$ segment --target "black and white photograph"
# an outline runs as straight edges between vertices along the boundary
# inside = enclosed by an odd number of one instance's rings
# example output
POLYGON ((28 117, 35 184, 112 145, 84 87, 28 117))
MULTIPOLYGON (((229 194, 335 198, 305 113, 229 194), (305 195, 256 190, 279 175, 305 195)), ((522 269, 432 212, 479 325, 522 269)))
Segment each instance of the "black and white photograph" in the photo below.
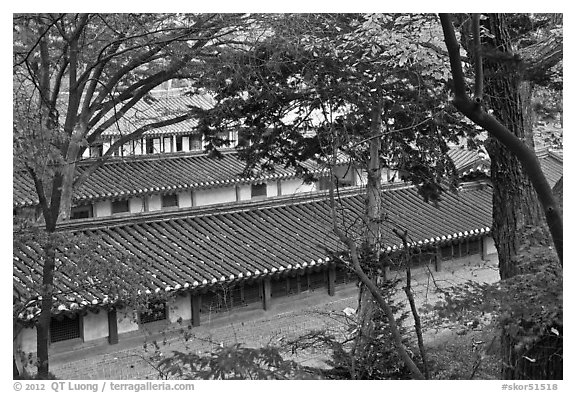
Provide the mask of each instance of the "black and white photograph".
POLYGON ((322 382, 436 380, 446 383, 427 388, 435 391, 458 381, 492 381, 492 390, 563 390, 563 13, 423 13, 331 12, 327 12, 12 13, 13 156, 12 199, 13 391, 103 391, 214 390, 200 381, 311 380, 322 382))

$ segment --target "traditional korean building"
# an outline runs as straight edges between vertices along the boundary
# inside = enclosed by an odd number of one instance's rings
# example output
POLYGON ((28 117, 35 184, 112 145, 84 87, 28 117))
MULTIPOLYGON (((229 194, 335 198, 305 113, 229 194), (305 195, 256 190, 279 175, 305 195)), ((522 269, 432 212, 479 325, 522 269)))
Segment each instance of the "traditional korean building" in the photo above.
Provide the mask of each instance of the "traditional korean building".
MULTIPOLYGON (((314 194, 279 196, 264 200, 241 201, 233 205, 210 206, 138 216, 109 217, 98 220, 76 220, 61 226, 61 231, 71 237, 81 235, 95 238, 101 246, 94 250, 93 259, 107 258, 109 263, 128 263, 126 256, 148 261, 150 267, 142 273, 150 279, 146 293, 175 295, 152 317, 121 306, 96 287, 76 286, 73 278, 57 273, 55 283, 60 295, 55 303, 52 340, 60 347, 82 347, 117 343, 125 335, 141 329, 164 328, 166 324, 180 320, 190 321, 194 327, 223 313, 266 311, 288 302, 310 299, 317 293, 334 294, 343 285, 354 285, 346 267, 332 257, 345 249, 332 233, 329 206, 324 193, 314 194), (115 254, 118 261, 109 260, 115 254)), ((400 227, 409 231, 415 251, 413 263, 430 265, 437 268, 455 258, 488 259, 495 257, 493 244, 489 236, 491 217, 491 189, 488 183, 476 182, 465 186, 458 195, 447 194, 438 206, 424 203, 413 186, 390 186, 383 191, 383 202, 386 207, 388 220, 383 226, 383 251, 391 256, 401 249, 401 243, 391 230, 400 227)), ((19 293, 24 293, 39 280, 38 248, 24 244, 14 250, 14 284, 19 293)), ((352 188, 341 194, 341 209, 348 211, 340 218, 348 230, 358 233, 362 227, 355 218, 364 211, 362 189, 352 188)), ((34 328, 25 328, 22 333, 21 350, 32 353, 35 348, 34 328)), ((32 303, 20 316, 23 322, 32 318, 39 310, 32 303)), ((74 264, 74 254, 61 249, 63 261, 74 264)))
MULTIPOLYGON (((325 169, 315 163, 307 163, 307 167, 319 180, 306 184, 290 169, 278 167, 272 172, 255 171, 248 175, 234 151, 225 151, 219 160, 202 153, 202 140, 194 131, 195 123, 192 118, 188 123, 153 131, 123 147, 74 190, 71 220, 60 225, 59 232, 72 239, 78 236, 94 240, 93 259, 123 266, 146 281, 142 296, 162 295, 155 312, 138 312, 98 286, 82 285, 63 271, 56 270, 55 283, 57 292, 51 329, 51 351, 57 351, 115 344, 145 331, 169 329, 180 320, 197 327, 212 319, 236 313, 265 313, 289 303, 314 301, 315 296, 332 296, 340 291, 355 288, 355 281, 344 264, 334 256, 346 251, 333 233, 326 193, 325 169), (146 262, 146 269, 130 261, 146 262)), ((465 184, 458 194, 446 193, 437 206, 423 201, 414 188, 385 173, 382 201, 387 214, 383 224, 383 254, 393 256, 402 249, 401 241, 391 232, 393 228, 406 229, 410 235, 414 264, 428 264, 437 270, 454 259, 491 260, 497 257, 490 233, 492 195, 488 179, 489 161, 485 155, 454 147, 450 153, 461 177, 475 180, 465 184)), ((365 174, 341 160, 336 172, 341 187, 339 212, 342 223, 351 234, 360 233, 365 174)), ((20 296, 32 298, 41 273, 39 247, 36 243, 16 243, 13 255, 14 287, 20 296)), ((39 214, 31 181, 22 173, 14 173, 13 204, 14 214, 37 218, 39 214)), ((134 118, 152 113, 159 119, 171 112, 183 110, 197 100, 196 105, 210 105, 209 101, 191 97, 179 98, 167 95, 135 109, 134 118)), ((38 312, 38 306, 32 301, 18 316, 23 328, 15 342, 16 349, 25 353, 36 352, 35 329, 30 322, 38 312)), ((122 134, 111 129, 100 142, 94 140, 85 160, 78 165, 79 176, 122 134)), ((540 155, 545 173, 554 185, 562 175, 562 156, 544 150, 540 155)), ((61 260, 73 265, 78 261, 78 253, 63 246, 59 251, 61 260)), ((117 125, 124 132, 138 126, 137 121, 117 125)))

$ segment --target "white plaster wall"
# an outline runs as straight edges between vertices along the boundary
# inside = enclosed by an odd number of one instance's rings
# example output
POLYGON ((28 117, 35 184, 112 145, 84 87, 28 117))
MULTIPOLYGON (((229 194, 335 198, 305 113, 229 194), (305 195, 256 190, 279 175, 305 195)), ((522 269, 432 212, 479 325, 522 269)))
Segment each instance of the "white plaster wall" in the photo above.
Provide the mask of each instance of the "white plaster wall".
POLYGON ((130 213, 139 213, 144 211, 143 202, 142 198, 130 198, 129 201, 129 209, 130 213))
POLYGON ((251 198, 251 185, 249 184, 243 184, 238 186, 239 188, 239 196, 241 201, 246 200, 250 200, 251 198))
POLYGON ((148 198, 148 211, 154 211, 161 210, 162 206, 162 202, 161 197, 160 195, 150 195, 148 198))
POLYGON ((189 191, 185 191, 177 194, 178 196, 178 204, 180 208, 191 207, 192 205, 192 199, 191 192, 189 191))
POLYGON ((101 311, 97 313, 89 311, 83 318, 83 337, 85 342, 102 338, 106 338, 109 334, 108 327, 108 314, 105 310, 101 310, 101 311))
POLYGON ((306 184, 300 179, 291 179, 287 180, 281 181, 281 191, 282 195, 288 195, 305 192, 316 191, 317 188, 315 183, 310 184, 306 184))
POLYGON ((355 169, 347 165, 341 165, 336 167, 334 173, 339 179, 344 180, 353 180, 355 176, 355 169))
POLYGON ((153 141, 153 154, 156 154, 161 152, 161 142, 160 138, 154 138, 153 141))
POLYGON ((164 137, 162 141, 162 145, 163 149, 162 152, 167 152, 165 153, 172 152, 172 137, 164 137))
POLYGON ((131 141, 124 144, 123 144, 121 149, 122 151, 122 155, 125 156, 133 155, 134 154, 134 150, 133 146, 132 141, 131 141))
POLYGON ((236 201, 236 191, 234 186, 230 187, 222 187, 210 189, 200 189, 195 191, 195 206, 200 206, 223 203, 232 202, 236 201))
POLYGON ((119 334, 133 331, 138 330, 138 325, 137 321, 136 316, 133 311, 129 310, 117 310, 117 325, 119 334))
POLYGON ((174 323, 178 322, 179 319, 184 320, 189 320, 192 318, 191 309, 191 300, 190 295, 191 294, 187 293, 183 295, 176 295, 169 303, 168 315, 170 322, 174 323))
POLYGON ((278 195, 277 181, 273 181, 271 182, 266 183, 266 189, 267 197, 273 197, 278 195))
POLYGON ((135 155, 139 155, 143 154, 143 150, 145 145, 145 143, 143 139, 138 139, 134 141, 134 153, 135 155))
POLYGON ((393 170, 388 168, 383 168, 382 170, 382 174, 381 179, 383 183, 395 183, 401 181, 400 176, 397 170, 393 170))
POLYGON ((492 259, 490 258, 496 255, 497 255, 497 250, 493 239, 491 236, 487 236, 483 238, 483 246, 482 253, 483 259, 492 259))
POLYGON ((363 170, 356 171, 356 185, 360 186, 362 185, 366 185, 367 183, 367 173, 366 171, 362 169, 363 170))
POLYGON ((94 209, 93 211, 94 217, 100 217, 111 216, 112 214, 112 207, 111 202, 110 200, 107 200, 103 201, 99 201, 94 204, 94 209))
POLYGON ((37 348, 37 344, 36 327, 27 327, 22 329, 22 330, 18 336, 16 345, 18 346, 21 351, 27 354, 30 353, 36 353, 37 348))
POLYGON ((182 139, 182 151, 186 152, 190 151, 190 143, 189 139, 191 139, 187 136, 183 136, 182 139))
POLYGON ((104 141, 106 142, 103 142, 103 154, 105 154, 109 149, 111 145, 112 144, 108 141, 104 141))

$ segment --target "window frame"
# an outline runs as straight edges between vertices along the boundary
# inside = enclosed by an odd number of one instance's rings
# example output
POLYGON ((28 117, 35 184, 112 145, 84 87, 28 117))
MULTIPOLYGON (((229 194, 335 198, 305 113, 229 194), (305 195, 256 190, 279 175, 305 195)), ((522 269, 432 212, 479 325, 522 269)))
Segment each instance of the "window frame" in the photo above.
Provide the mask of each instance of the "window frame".
POLYGON ((161 208, 164 209, 170 209, 179 208, 179 199, 177 194, 165 194, 161 195, 161 208), (174 199, 175 203, 175 204, 166 205, 166 201, 169 197, 169 199, 174 199))
POLYGON ((138 315, 138 325, 149 325, 158 322, 169 321, 168 310, 168 305, 166 301, 150 301, 148 305, 147 311, 139 312, 138 315), (153 315, 159 313, 159 315, 153 315), (149 309, 152 307, 153 309, 149 309))
MULTIPOLYGON (((49 334, 49 340, 50 344, 59 343, 75 340, 83 340, 83 319, 77 314, 72 318, 66 315, 62 315, 62 320, 56 317, 52 317, 50 321, 49 334), (58 337, 58 339, 54 340, 54 323, 62 323, 66 319, 77 322, 73 325, 69 325, 68 327, 73 327, 75 331, 72 332, 71 337, 64 338, 58 337)), ((63 336, 66 334, 62 333, 61 335, 63 336)))
POLYGON ((260 183, 258 184, 252 184, 251 187, 251 199, 262 199, 267 197, 267 183, 260 183), (262 194, 261 192, 263 189, 264 193, 262 194))
POLYGON ((129 199, 121 199, 117 200, 111 201, 111 213, 112 215, 119 214, 123 214, 130 213, 130 206, 129 199), (115 209, 115 205, 119 207, 119 203, 125 203, 126 205, 126 210, 122 209, 123 210, 119 210, 115 209))
POLYGON ((93 218, 93 205, 89 204, 88 205, 84 205, 74 206, 71 208, 70 217, 71 220, 80 219, 93 218), (80 213, 84 213, 86 212, 87 213, 87 217, 75 217, 75 214, 80 213))
POLYGON ((92 158, 97 158, 102 157, 103 153, 104 155, 104 150, 103 143, 98 143, 100 144, 94 144, 89 146, 89 157, 92 158))

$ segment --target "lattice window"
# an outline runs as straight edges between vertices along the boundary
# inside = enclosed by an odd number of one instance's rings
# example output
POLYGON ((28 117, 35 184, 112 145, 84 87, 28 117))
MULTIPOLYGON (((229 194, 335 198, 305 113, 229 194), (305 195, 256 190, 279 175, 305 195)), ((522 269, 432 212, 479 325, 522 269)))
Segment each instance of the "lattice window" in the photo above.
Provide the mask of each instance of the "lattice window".
POLYGON ((469 255, 480 254, 481 252, 481 248, 479 239, 473 239, 468 242, 468 251, 469 255))
POLYGON ((235 286, 226 290, 229 292, 230 306, 231 307, 240 307, 244 305, 243 295, 243 291, 241 286, 235 286))
POLYGON ((453 258, 458 258, 466 255, 466 243, 455 243, 457 244, 453 244, 453 258))
POLYGON ((317 290, 322 288, 326 288, 327 282, 326 272, 324 271, 320 271, 318 272, 313 272, 309 273, 308 277, 309 285, 309 289, 312 291, 317 290))
POLYGON ((162 195, 162 207, 165 208, 173 207, 177 207, 179 206, 178 201, 178 196, 175 194, 171 194, 167 195, 162 195))
POLYGON ((93 212, 92 205, 80 205, 82 206, 78 206, 72 207, 71 212, 71 219, 80 219, 93 217, 93 212))
POLYGON ((308 274, 304 273, 303 274, 298 276, 300 283, 300 291, 303 292, 309 290, 309 285, 308 274))
POLYGON ((165 302, 156 302, 148 304, 148 311, 139 314, 139 319, 141 324, 150 323, 167 319, 167 308, 165 302))
POLYGON ((278 280, 272 280, 271 283, 271 297, 279 297, 286 296, 287 294, 288 288, 288 284, 286 278, 281 278, 278 280))
POLYGON ((112 214, 116 214, 129 212, 129 203, 127 199, 123 199, 125 200, 112 201, 112 214))
POLYGON ((288 277, 287 280, 287 291, 288 295, 298 294, 298 278, 295 276, 292 277, 288 277))
POLYGON ((267 187, 265 183, 261 184, 255 184, 251 186, 251 198, 257 198, 266 197, 267 195, 267 187))
POLYGON ((229 299, 226 299, 224 293, 220 291, 216 292, 211 291, 201 295, 201 312, 206 314, 211 313, 216 313, 220 312, 225 311, 229 308, 229 299))
POLYGON ((446 245, 440 248, 440 252, 442 260, 446 260, 451 259, 453 258, 452 249, 452 245, 450 244, 448 245, 446 245))
POLYGON ((335 285, 341 285, 349 283, 354 281, 355 279, 354 274, 350 272, 347 268, 341 266, 337 266, 335 272, 335 285))
POLYGON ((243 288, 244 290, 244 302, 247 304, 253 303, 260 302, 262 301, 261 294, 261 289, 259 283, 255 282, 251 284, 245 284, 243 288))
POLYGON ((81 329, 80 320, 78 316, 73 317, 75 318, 70 318, 65 316, 58 317, 52 318, 50 325, 50 342, 57 342, 80 338, 81 336, 81 329))

